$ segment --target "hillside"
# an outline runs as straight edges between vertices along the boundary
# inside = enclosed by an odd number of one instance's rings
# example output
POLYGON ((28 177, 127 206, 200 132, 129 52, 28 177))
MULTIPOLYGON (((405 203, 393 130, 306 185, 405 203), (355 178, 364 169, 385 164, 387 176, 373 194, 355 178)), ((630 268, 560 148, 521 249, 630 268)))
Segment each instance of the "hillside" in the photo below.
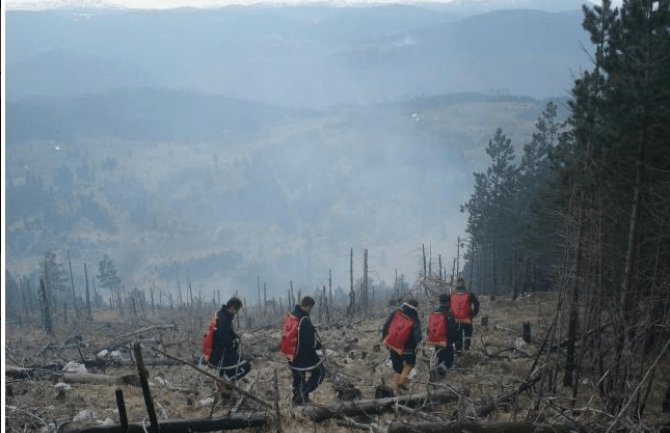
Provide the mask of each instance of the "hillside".
MULTIPOLYGON (((419 263, 416 254, 421 241, 431 242, 434 253, 449 254, 464 220, 458 209, 468 196, 471 170, 481 169, 481 150, 492 132, 488 125, 501 125, 520 146, 527 137, 544 102, 524 98, 507 98, 470 94, 414 99, 403 102, 315 111, 299 111, 183 92, 165 92, 154 89, 118 92, 102 97, 36 100, 9 105, 8 124, 7 230, 8 268, 13 272, 32 273, 45 249, 70 250, 75 263, 96 262, 107 252, 116 260, 128 287, 153 281, 170 287, 176 283, 176 262, 189 271, 195 287, 252 288, 259 273, 268 282, 271 293, 283 293, 289 278, 300 284, 319 282, 331 266, 336 283, 347 281, 349 247, 355 247, 357 269, 359 249, 371 245, 376 280, 392 279, 395 263, 405 263, 404 272, 412 275, 419 263)), ((77 285, 81 284, 82 270, 75 266, 77 285)))
MULTIPOLYGON (((24 426, 37 430, 44 423, 53 423, 54 429, 72 421, 77 425, 118 424, 114 389, 123 390, 130 423, 146 420, 146 411, 129 347, 131 341, 141 342, 159 422, 169 419, 183 419, 263 412, 272 419, 277 411, 265 409, 250 398, 241 398, 239 393, 215 402, 216 391, 212 379, 190 368, 156 353, 153 346, 188 362, 198 363, 202 333, 215 306, 205 305, 151 308, 143 305, 137 317, 120 317, 112 310, 95 310, 93 321, 63 321, 57 318, 56 337, 50 339, 34 325, 8 324, 7 355, 9 366, 26 366, 32 378, 28 379, 14 367, 13 383, 8 384, 8 432, 19 431, 24 426), (97 375, 95 383, 80 383, 80 376, 64 373, 66 361, 73 361, 67 368, 85 368, 87 373, 97 375), (29 415, 14 408, 27 408, 29 415), (121 377, 124 384, 114 384, 121 377), (88 366, 80 365, 82 357, 88 366)), ((546 350, 563 337, 555 335, 544 348, 542 342, 556 312, 557 294, 544 292, 522 297, 514 301, 507 297, 482 297, 481 317, 486 316, 489 324, 482 327, 477 319, 471 352, 457 358, 445 381, 430 380, 429 371, 432 349, 422 344, 418 350, 416 379, 410 382, 409 396, 425 392, 452 392, 458 397, 444 404, 424 404, 410 410, 402 405, 386 412, 353 417, 356 422, 378 426, 381 432, 393 421, 420 423, 428 420, 446 425, 460 421, 488 423, 525 421, 555 425, 580 426, 585 431, 603 431, 612 419, 602 410, 606 403, 600 397, 592 366, 584 366, 579 398, 570 410, 571 388, 553 386, 560 369, 555 362, 559 353, 546 350), (533 333, 531 343, 527 344, 520 338, 523 321, 529 322, 533 333)), ((355 400, 375 398, 375 387, 390 383, 393 371, 387 366, 388 350, 379 346, 379 330, 390 309, 378 306, 367 315, 348 320, 337 314, 330 323, 319 322, 317 313, 312 314, 326 352, 327 379, 311 397, 317 407, 337 403, 337 390, 345 384, 353 385, 361 394, 355 400)), ((276 351, 281 311, 271 311, 261 316, 256 309, 241 312, 242 351, 253 358, 252 372, 237 385, 254 396, 272 404, 275 396, 273 377, 276 372, 278 379, 278 402, 283 432, 351 432, 351 426, 331 419, 314 425, 302 409, 290 406, 290 375, 284 359, 276 351)), ((643 423, 654 426, 662 422, 663 384, 668 378, 667 360, 657 369, 657 379, 649 391, 643 423)), ((424 328, 427 314, 433 307, 434 299, 424 298, 420 306, 424 328)))

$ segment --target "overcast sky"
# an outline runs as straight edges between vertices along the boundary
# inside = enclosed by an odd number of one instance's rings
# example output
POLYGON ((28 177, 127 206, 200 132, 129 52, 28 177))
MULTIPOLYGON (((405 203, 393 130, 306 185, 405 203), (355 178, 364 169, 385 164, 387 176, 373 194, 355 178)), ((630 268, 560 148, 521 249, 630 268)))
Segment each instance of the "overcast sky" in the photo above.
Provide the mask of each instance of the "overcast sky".
MULTIPOLYGON (((6 5, 9 9, 39 9, 69 5, 85 7, 90 6, 94 7, 109 6, 148 9, 160 9, 180 7, 204 7, 223 6, 233 4, 290 4, 324 3, 344 5, 369 4, 392 3, 418 3, 431 2, 448 3, 453 1, 464 2, 484 2, 504 6, 508 4, 512 7, 519 6, 519 1, 511 0, 7 0, 6 5)), ((556 4, 570 1, 568 0, 555 0, 556 4)), ((615 5, 622 0, 614 0, 615 5)))

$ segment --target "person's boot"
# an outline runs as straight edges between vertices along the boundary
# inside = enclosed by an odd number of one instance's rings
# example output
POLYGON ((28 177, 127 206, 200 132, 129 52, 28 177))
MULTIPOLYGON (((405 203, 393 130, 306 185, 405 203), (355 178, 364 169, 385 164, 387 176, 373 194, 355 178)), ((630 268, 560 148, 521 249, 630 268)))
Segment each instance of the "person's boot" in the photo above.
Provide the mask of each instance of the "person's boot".
POLYGON ((400 393, 399 384, 400 374, 396 373, 394 373, 393 378, 393 390, 396 395, 400 393))
POLYGON ((403 368, 402 372, 398 381, 398 388, 401 390, 408 390, 408 388, 406 384, 408 377, 413 367, 409 365, 405 365, 403 368))
POLYGON ((221 396, 222 397, 226 398, 230 396, 232 392, 232 388, 230 386, 223 382, 217 382, 216 385, 219 392, 221 396))
POLYGON ((293 406, 302 406, 306 404, 307 404, 308 400, 307 396, 299 394, 295 394, 293 397, 292 402, 293 406))

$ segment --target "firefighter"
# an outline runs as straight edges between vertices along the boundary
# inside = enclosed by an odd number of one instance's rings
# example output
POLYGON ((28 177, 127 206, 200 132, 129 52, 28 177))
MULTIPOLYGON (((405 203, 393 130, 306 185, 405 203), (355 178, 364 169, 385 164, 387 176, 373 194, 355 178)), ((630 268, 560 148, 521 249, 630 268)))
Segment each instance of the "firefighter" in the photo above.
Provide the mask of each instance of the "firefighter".
POLYGON ((211 354, 208 361, 210 365, 218 369, 220 377, 233 382, 240 379, 249 373, 251 366, 249 358, 240 356, 239 352, 240 346, 240 336, 234 332, 233 319, 242 307, 242 302, 236 297, 232 297, 228 301, 216 314, 216 325, 213 331, 211 354))
POLYGON ((434 369, 438 377, 443 378, 446 376, 447 370, 453 366, 454 358, 454 342, 458 337, 457 326, 450 308, 450 296, 445 293, 439 296, 439 307, 429 316, 428 331, 428 345, 434 346, 436 363, 434 369))
POLYGON ((457 326, 458 335, 455 342, 456 353, 460 353, 462 349, 467 352, 470 348, 473 331, 473 318, 478 314, 480 306, 479 302, 476 296, 466 290, 464 279, 459 277, 456 282, 455 290, 450 294, 450 308, 456 322, 457 326))
POLYGON ((316 390, 325 378, 326 372, 323 361, 316 352, 323 347, 310 318, 310 314, 315 304, 315 300, 307 295, 301 300, 300 304, 295 306, 293 312, 288 314, 284 322, 282 338, 280 345, 280 351, 287 356, 293 379, 292 388, 293 396, 292 401, 295 406, 310 404, 309 394, 316 390), (306 377, 309 372, 309 378, 306 377))
POLYGON ((394 372, 394 392, 399 393, 403 390, 407 390, 406 382, 411 371, 416 364, 416 354, 417 348, 422 339, 418 308, 418 302, 413 299, 403 302, 400 308, 394 311, 386 321, 382 329, 382 343, 389 348, 392 365, 394 372))

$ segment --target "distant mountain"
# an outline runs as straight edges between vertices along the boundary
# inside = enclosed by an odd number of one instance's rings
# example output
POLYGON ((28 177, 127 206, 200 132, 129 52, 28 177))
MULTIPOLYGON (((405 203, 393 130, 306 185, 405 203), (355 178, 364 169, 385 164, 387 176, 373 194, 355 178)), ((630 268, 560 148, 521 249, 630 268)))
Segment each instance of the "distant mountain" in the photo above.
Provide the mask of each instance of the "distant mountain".
POLYGON ((560 12, 576 10, 580 10, 583 4, 593 4, 593 2, 588 0, 455 0, 446 2, 435 2, 433 6, 452 12, 467 15, 471 15, 506 9, 525 9, 549 12, 560 12))
MULTIPOLYGON (((339 0, 315 0, 307 3, 314 5, 359 6, 389 4, 408 4, 447 9, 451 11, 467 14, 486 12, 501 9, 534 9, 552 12, 558 12, 578 8, 585 2, 578 0, 473 0, 421 1, 387 0, 360 0, 357 5, 339 0)), ((124 1, 86 0, 7 0, 6 5, 11 10, 81 9, 108 8, 123 8, 124 1)), ((228 6, 232 4, 247 4, 259 6, 283 6, 295 4, 305 4, 305 1, 293 0, 202 0, 195 2, 191 0, 174 0, 169 2, 155 3, 148 2, 140 6, 141 8, 156 9, 191 7, 210 8, 216 8, 228 6)))
POLYGON ((200 10, 137 11, 102 9, 82 13, 69 10, 53 10, 37 12, 11 11, 7 13, 7 98, 14 101, 31 96, 78 96, 143 85, 192 90, 279 105, 322 108, 333 104, 374 103, 423 95, 469 91, 546 97, 566 94, 574 75, 586 62, 581 46, 590 47, 578 12, 556 13, 525 10, 503 10, 465 17, 453 7, 392 5, 375 7, 338 8, 322 6, 282 7, 234 7, 200 10))
POLYGON ((37 98, 7 105, 7 265, 13 273, 33 272, 45 249, 70 250, 74 261, 94 263, 107 253, 115 259, 128 287, 153 281, 164 287, 174 280, 175 262, 189 271, 195 287, 234 289, 252 287, 258 274, 268 283, 269 292, 282 294, 289 278, 309 291, 332 269, 336 285, 348 278, 348 250, 355 247, 355 269, 360 269, 359 251, 369 246, 375 279, 391 281, 395 266, 404 264, 400 271, 410 275, 419 267, 418 248, 421 242, 431 243, 434 255, 450 253, 466 217, 458 210, 469 194, 473 170, 483 169, 483 147, 496 127, 501 126, 519 148, 527 140, 544 102, 528 98, 470 93, 425 97, 365 106, 345 106, 321 110, 297 110, 190 92, 154 89, 119 90, 105 95, 70 98, 37 98))
POLYGON ((191 141, 208 140, 230 136, 252 136, 259 130, 293 112, 292 110, 215 95, 208 95, 192 92, 150 88, 131 88, 111 92, 107 94, 66 98, 38 97, 7 104, 7 142, 21 142, 29 140, 72 140, 78 137, 115 137, 120 139, 153 141, 170 140, 191 141))
POLYGON ((8 0, 5 3, 8 10, 25 10, 36 11, 58 9, 80 9, 117 8, 120 6, 112 1, 98 0, 8 0))
POLYGON ((449 23, 397 34, 363 46, 349 55, 350 60, 364 70, 380 71, 371 85, 379 89, 391 88, 396 83, 400 83, 413 94, 429 94, 437 90, 443 93, 462 91, 486 91, 496 93, 530 95, 538 97, 567 94, 572 80, 572 73, 579 71, 584 61, 583 56, 575 55, 581 42, 588 47, 588 41, 578 25, 580 18, 577 13, 564 13, 560 14, 526 10, 503 10, 474 16, 454 23, 449 23))

